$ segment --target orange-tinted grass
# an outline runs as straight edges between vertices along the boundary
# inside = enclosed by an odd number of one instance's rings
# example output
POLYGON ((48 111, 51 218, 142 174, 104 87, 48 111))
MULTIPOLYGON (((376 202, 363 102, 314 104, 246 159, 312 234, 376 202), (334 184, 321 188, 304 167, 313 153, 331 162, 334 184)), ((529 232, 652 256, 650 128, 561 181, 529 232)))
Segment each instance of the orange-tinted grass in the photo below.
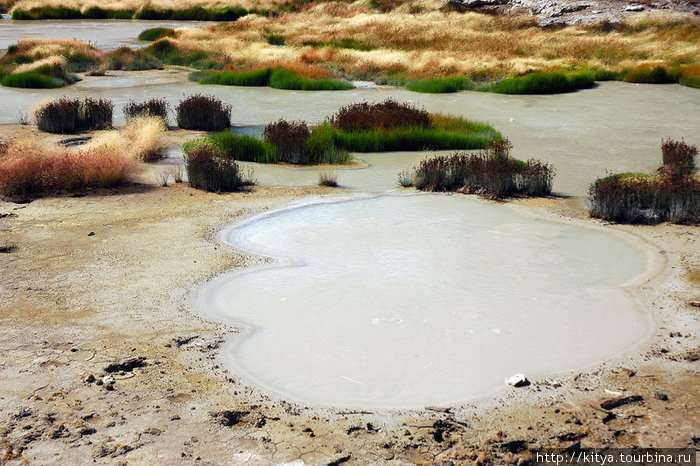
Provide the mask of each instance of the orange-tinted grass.
POLYGON ((25 140, 16 140, 8 143, 0 157, 0 196, 32 196, 59 191, 70 191, 83 188, 111 187, 124 181, 134 167, 134 161, 117 149, 106 145, 77 149, 72 149, 41 144, 25 140))

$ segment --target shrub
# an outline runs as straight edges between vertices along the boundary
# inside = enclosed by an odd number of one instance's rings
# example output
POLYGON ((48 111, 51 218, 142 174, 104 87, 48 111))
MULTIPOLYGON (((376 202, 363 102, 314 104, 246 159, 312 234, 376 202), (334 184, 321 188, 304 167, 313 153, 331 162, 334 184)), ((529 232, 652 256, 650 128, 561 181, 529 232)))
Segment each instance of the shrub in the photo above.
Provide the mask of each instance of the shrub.
POLYGON ((320 170, 319 173, 319 186, 334 187, 338 187, 338 177, 336 172, 327 170, 320 170))
POLYGON ((35 110, 34 115, 39 130, 51 133, 74 133, 78 128, 78 122, 79 102, 77 99, 73 100, 64 97, 44 104, 35 110))
POLYGON ((668 69, 664 66, 660 65, 643 64, 636 67, 623 71, 622 75, 625 82, 638 83, 662 84, 674 82, 669 73, 668 69))
POLYGON ((500 146, 492 146, 488 151, 473 154, 457 153, 447 156, 438 156, 421 161, 412 178, 406 171, 399 175, 399 182, 404 186, 409 186, 414 182, 417 189, 431 191, 456 191, 481 194, 494 198, 499 198, 519 194, 529 196, 541 196, 550 194, 555 170, 551 165, 532 159, 526 162, 511 158, 505 149, 509 150, 510 146, 506 139, 500 146))
POLYGON ((138 39, 143 41, 147 41, 151 42, 159 39, 165 37, 174 37, 175 33, 174 29, 170 28, 157 27, 155 28, 150 28, 143 31, 138 35, 138 39))
POLYGON ((12 13, 12 20, 34 20, 55 19, 80 19, 82 15, 79 9, 60 6, 47 6, 43 7, 38 7, 25 10, 18 8, 14 9, 12 13))
POLYGON ((533 72, 520 77, 509 77, 499 82, 483 86, 480 90, 504 94, 550 94, 570 92, 581 89, 589 88, 595 86, 595 74, 588 70, 584 70, 577 72, 567 74, 563 72, 533 72))
POLYGON ((215 147, 211 144, 203 143, 192 148, 192 150, 185 155, 185 159, 189 182, 191 186, 200 189, 213 192, 225 192, 236 191, 246 185, 251 184, 250 180, 246 180, 242 175, 239 167, 235 160, 231 158, 221 157, 215 147))
POLYGON ((188 129, 210 131, 220 131, 226 128, 230 127, 231 106, 223 103, 218 99, 212 96, 207 96, 200 94, 196 94, 191 96, 180 102, 176 109, 178 127, 188 129))
POLYGON ((169 108, 169 104, 163 99, 154 98, 143 102, 136 102, 132 100, 124 106, 123 112, 127 121, 135 117, 148 116, 153 116, 162 118, 167 124, 167 116, 169 108))
POLYGON ((692 177, 652 176, 627 176, 623 175, 610 176, 596 180, 589 190, 590 212, 591 216, 602 218, 606 220, 630 223, 656 223, 668 220, 675 223, 700 222, 700 182, 692 177))
POLYGON ((80 130, 106 129, 112 127, 113 104, 108 100, 87 98, 83 100, 63 98, 46 103, 37 108, 34 113, 35 119, 40 130, 52 133, 73 133, 80 130))
POLYGON ((112 127, 113 111, 113 105, 111 101, 104 99, 85 98, 79 103, 78 122, 78 130, 84 130, 107 129, 112 127))
POLYGON ((399 185, 406 188, 410 187, 414 185, 415 172, 407 170, 404 170, 399 173, 397 177, 397 181, 399 185))
POLYGON ((662 165, 661 170, 666 173, 677 176, 686 176, 690 175, 696 171, 696 165, 695 158, 698 153, 698 148, 687 144, 683 141, 674 141, 669 138, 662 141, 662 165))
POLYGON ((263 139, 270 144, 275 147, 278 160, 295 164, 308 164, 310 163, 306 148, 306 143, 309 138, 311 133, 305 122, 290 122, 280 119, 279 121, 266 125, 263 132, 263 139))
POLYGON ((465 77, 448 77, 446 78, 442 78, 430 79, 411 81, 406 84, 407 89, 415 92, 430 93, 451 93, 463 90, 473 89, 474 83, 469 79, 465 77))
POLYGON ((337 113, 330 118, 330 123, 337 129, 345 131, 368 131, 382 129, 406 128, 410 127, 419 128, 427 128, 431 126, 430 116, 426 111, 405 103, 399 103, 391 98, 386 101, 372 104, 365 102, 348 105, 340 108, 337 113))
POLYGON ((315 79, 303 77, 292 71, 281 68, 275 68, 270 74, 268 84, 270 87, 279 89, 312 91, 327 90, 346 90, 354 88, 353 84, 343 81, 321 78, 315 79))
POLYGON ((10 197, 29 197, 61 190, 72 191, 77 189, 115 186, 124 181, 134 167, 132 161, 118 149, 105 145, 97 147, 72 149, 43 145, 28 141, 12 141, 0 158, 0 195, 10 197))
POLYGON ((121 131, 122 135, 128 143, 128 150, 134 158, 144 162, 151 162, 163 158, 165 154, 166 145, 164 140, 164 136, 167 130, 164 120, 159 116, 138 116, 130 118, 125 128, 121 131))
POLYGON ((663 164, 654 176, 636 173, 620 173, 597 179, 589 189, 590 215, 612 221, 635 223, 656 223, 668 220, 674 223, 700 223, 700 181, 695 176, 695 158, 698 152, 697 147, 688 145, 684 142, 667 139, 662 142, 663 164))

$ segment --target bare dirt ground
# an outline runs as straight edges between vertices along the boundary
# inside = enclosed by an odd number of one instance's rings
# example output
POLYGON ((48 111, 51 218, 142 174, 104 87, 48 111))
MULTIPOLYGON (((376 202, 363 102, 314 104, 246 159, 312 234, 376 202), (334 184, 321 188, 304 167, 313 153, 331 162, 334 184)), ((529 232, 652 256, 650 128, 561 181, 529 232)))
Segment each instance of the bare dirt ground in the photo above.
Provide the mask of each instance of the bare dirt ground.
MULTIPOLYGON (((431 407, 421 411, 352 411, 312 408, 275 400, 246 385, 220 367, 217 348, 237 329, 204 321, 190 310, 191 296, 205 281, 229 269, 254 265, 260 261, 225 248, 215 238, 225 225, 308 196, 336 195, 340 191, 324 188, 253 188, 247 192, 218 195, 179 185, 161 188, 150 185, 133 185, 79 196, 56 196, 21 204, 0 201, 0 265, 0 462, 11 464, 193 464, 263 464, 302 461, 307 464, 355 464, 382 463, 529 464, 533 448, 548 446, 621 446, 700 447, 700 397, 698 379, 700 309, 689 304, 700 299, 700 235, 697 227, 673 225, 637 227, 611 225, 607 228, 631 232, 658 249, 664 271, 637 291, 658 326, 653 338, 639 350, 586 370, 549 377, 531 377, 532 385, 520 388, 506 387, 497 394, 456 406, 431 407), (603 400, 638 395, 641 399, 609 410, 601 407, 603 400)), ((584 218, 580 199, 518 201, 514 207, 549 216, 584 218)))

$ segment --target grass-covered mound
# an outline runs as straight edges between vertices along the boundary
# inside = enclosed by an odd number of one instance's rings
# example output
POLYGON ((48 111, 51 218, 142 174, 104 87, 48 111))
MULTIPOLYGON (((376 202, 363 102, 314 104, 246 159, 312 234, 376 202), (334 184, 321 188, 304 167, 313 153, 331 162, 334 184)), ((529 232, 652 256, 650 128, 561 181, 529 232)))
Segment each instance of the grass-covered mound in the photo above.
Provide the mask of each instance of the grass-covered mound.
POLYGON ((597 179, 589 188, 590 216, 612 221, 628 223, 657 223, 665 221, 676 223, 700 223, 700 181, 697 176, 696 160, 698 149, 681 141, 669 140, 662 141, 663 164, 654 175, 639 173, 620 173, 597 179))
POLYGON ((490 144, 488 150, 477 153, 456 153, 446 156, 438 156, 422 161, 412 174, 403 173, 399 175, 399 182, 405 186, 415 185, 417 189, 428 191, 458 191, 463 193, 478 194, 493 198, 509 197, 514 195, 531 196, 545 196, 551 194, 552 186, 555 170, 550 164, 531 159, 526 162, 510 157, 511 146, 508 139, 490 144))
POLYGON ((406 87, 407 89, 415 92, 430 93, 451 93, 463 90, 474 89, 474 82, 465 77, 447 77, 445 78, 441 78, 417 80, 407 82, 406 87))
POLYGON ((208 52, 197 50, 184 48, 169 38, 165 37, 157 40, 147 47, 142 51, 149 56, 156 59, 162 63, 169 65, 186 66, 199 69, 219 69, 223 67, 223 63, 217 61, 215 56, 208 52))
POLYGON ((212 84, 238 86, 267 86, 279 89, 312 91, 327 90, 347 90, 355 87, 349 82, 327 78, 313 78, 305 77, 294 71, 278 67, 276 68, 264 68, 255 70, 245 71, 195 72, 190 75, 190 79, 201 84, 212 84))
POLYGON ((558 71, 548 72, 534 72, 518 77, 510 77, 494 83, 485 85, 477 89, 484 91, 505 94, 551 94, 571 92, 582 89, 592 88, 595 84, 595 74, 589 70, 582 70, 575 72, 562 72, 558 71))
POLYGON ((149 55, 142 50, 136 50, 126 47, 122 47, 106 54, 104 61, 105 68, 112 70, 137 71, 156 69, 162 69, 163 67, 160 61, 152 55, 149 55))
POLYGON ((9 47, 7 53, 0 58, 0 75, 2 85, 10 87, 39 88, 53 88, 65 86, 75 82, 79 79, 73 73, 91 70, 99 66, 102 59, 102 54, 92 46, 86 43, 75 40, 22 39, 16 44, 9 47))
POLYGON ((164 37, 174 37, 175 33, 174 29, 170 28, 157 27, 153 28, 146 29, 139 34, 138 37, 139 40, 151 42, 164 37))
POLYGON ((351 151, 364 152, 406 151, 427 149, 440 150, 478 149, 484 148, 491 142, 501 140, 501 134, 486 123, 469 121, 463 118, 437 114, 430 114, 409 104, 401 103, 390 99, 379 103, 359 103, 343 107, 328 120, 335 130, 334 138, 337 145, 351 151))
POLYGON ((134 19, 149 20, 214 21, 220 22, 227 21, 233 21, 249 13, 244 8, 237 6, 230 6, 215 8, 192 7, 181 9, 166 8, 162 9, 146 6, 140 9, 126 8, 118 9, 101 7, 94 5, 82 10, 77 8, 62 6, 48 6, 36 7, 28 9, 16 8, 12 9, 12 20, 75 19, 134 19))

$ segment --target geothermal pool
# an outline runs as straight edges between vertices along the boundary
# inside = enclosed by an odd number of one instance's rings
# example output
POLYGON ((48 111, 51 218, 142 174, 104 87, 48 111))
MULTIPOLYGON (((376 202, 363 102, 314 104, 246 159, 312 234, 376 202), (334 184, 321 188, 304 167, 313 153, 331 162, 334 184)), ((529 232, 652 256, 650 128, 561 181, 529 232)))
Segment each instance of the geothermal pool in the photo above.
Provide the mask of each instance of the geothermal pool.
MULTIPOLYGON (((122 107, 131 99, 139 101, 155 97, 164 98, 174 107, 184 96, 196 93, 212 94, 233 105, 232 124, 243 129, 259 127, 283 117, 290 120, 304 120, 311 124, 316 124, 337 111, 339 107, 354 102, 383 100, 389 97, 413 103, 430 111, 442 112, 488 122, 514 142, 514 157, 525 159, 532 157, 554 164, 558 171, 553 184, 555 192, 584 197, 591 182, 607 172, 653 172, 661 163, 660 145, 663 138, 685 139, 690 144, 700 144, 696 128, 700 127, 700 92, 696 89, 675 85, 638 85, 614 82, 604 83, 596 88, 568 94, 541 96, 509 96, 469 91, 452 94, 422 94, 394 88, 359 88, 348 91, 306 92, 247 87, 207 86, 187 82, 186 73, 166 70, 133 73, 102 77, 90 77, 70 87, 50 90, 0 88, 0 99, 3 103, 0 123, 16 123, 20 113, 31 114, 31 108, 42 100, 61 96, 109 98, 115 103, 115 124, 123 125, 122 107)), ((339 183, 345 187, 362 191, 382 192, 395 187, 397 173, 412 166, 432 152, 356 154, 370 165, 362 172, 339 170, 339 183)), ((318 181, 317 170, 295 170, 278 166, 255 165, 254 169, 260 185, 316 185, 318 181)))
POLYGON ((263 215, 226 232, 225 241, 250 252, 274 258, 272 265, 220 277, 199 292, 196 305, 204 317, 244 326, 241 335, 222 349, 225 364, 253 384, 285 398, 318 405, 378 408, 414 408, 465 401, 503 388, 503 379, 519 372, 532 376, 577 369, 613 357, 643 340, 650 328, 649 316, 640 311, 621 287, 648 271, 648 253, 629 242, 601 231, 525 217, 503 206, 461 196, 437 195, 382 196, 378 197, 308 205, 263 215))

